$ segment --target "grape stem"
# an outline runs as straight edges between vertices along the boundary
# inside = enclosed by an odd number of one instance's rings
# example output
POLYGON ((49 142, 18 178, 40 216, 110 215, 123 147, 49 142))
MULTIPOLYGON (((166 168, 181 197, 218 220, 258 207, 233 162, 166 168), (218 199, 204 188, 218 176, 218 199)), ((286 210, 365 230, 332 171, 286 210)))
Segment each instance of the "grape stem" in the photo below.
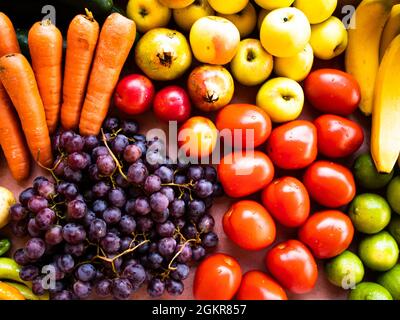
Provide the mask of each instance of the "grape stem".
POLYGON ((54 164, 53 168, 49 168, 43 165, 39 162, 40 153, 40 149, 38 152, 37 163, 41 168, 46 170, 50 172, 56 183, 57 185, 61 181, 55 174, 54 172, 62 161, 65 159, 65 155, 62 153, 60 157, 56 163, 54 164))
POLYGON ((191 242, 196 242, 196 239, 189 239, 181 245, 181 247, 171 260, 169 263, 168 268, 169 272, 170 271, 176 270, 176 267, 172 267, 172 265, 173 263, 182 252, 187 244, 191 242))

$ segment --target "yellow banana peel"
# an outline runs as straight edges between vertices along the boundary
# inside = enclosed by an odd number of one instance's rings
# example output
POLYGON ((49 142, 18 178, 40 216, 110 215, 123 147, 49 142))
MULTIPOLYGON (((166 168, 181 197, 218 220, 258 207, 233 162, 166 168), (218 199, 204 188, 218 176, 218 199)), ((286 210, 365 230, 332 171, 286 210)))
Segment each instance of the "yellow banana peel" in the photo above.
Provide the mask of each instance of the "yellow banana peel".
POLYGON ((387 49, 392 41, 396 36, 400 34, 400 4, 398 4, 393 6, 388 20, 384 28, 382 35, 380 47, 380 59, 381 61, 387 49))

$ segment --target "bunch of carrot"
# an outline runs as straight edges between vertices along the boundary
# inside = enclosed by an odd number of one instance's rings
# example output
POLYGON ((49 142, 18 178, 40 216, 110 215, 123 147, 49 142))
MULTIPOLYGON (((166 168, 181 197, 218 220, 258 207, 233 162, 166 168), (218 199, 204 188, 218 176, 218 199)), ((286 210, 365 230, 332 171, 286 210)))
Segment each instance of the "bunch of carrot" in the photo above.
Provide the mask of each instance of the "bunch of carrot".
POLYGON ((19 181, 29 177, 29 155, 26 150, 24 137, 21 131, 21 126, 32 156, 45 166, 50 166, 52 162, 52 155, 50 135, 57 129, 58 121, 61 113, 61 124, 64 129, 79 129, 82 135, 99 134, 102 123, 107 114, 112 94, 135 38, 136 28, 134 22, 117 13, 111 14, 106 20, 100 32, 98 24, 88 10, 85 15, 77 15, 70 24, 67 35, 67 46, 64 75, 62 80, 62 36, 60 31, 48 20, 35 23, 29 31, 28 42, 32 63, 32 67, 20 51, 13 25, 7 16, 0 12, 0 117, 0 142, 13 177, 19 181))

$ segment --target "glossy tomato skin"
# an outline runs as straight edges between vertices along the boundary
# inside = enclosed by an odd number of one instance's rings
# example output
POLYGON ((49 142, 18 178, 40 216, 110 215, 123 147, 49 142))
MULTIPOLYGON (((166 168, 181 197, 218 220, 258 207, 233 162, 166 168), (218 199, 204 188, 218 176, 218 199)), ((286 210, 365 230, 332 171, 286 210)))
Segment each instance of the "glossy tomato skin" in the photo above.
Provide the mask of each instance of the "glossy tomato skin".
POLYGON ((254 270, 248 272, 243 275, 241 284, 235 299, 242 300, 288 300, 286 293, 282 287, 274 280, 266 274, 260 271, 254 270))
POLYGON ((276 235, 276 227, 274 221, 266 209, 256 201, 243 200, 233 204, 223 217, 223 227, 225 232, 230 239, 239 246, 244 249, 251 250, 260 250, 270 245, 274 242, 276 235))
POLYGON ((198 116, 188 119, 180 128, 178 134, 178 144, 180 148, 184 148, 187 156, 196 158, 205 157, 210 155, 214 149, 216 145, 218 136, 217 129, 212 121, 204 117, 198 116))
POLYGON ((267 113, 257 106, 249 104, 232 104, 223 108, 218 114, 216 120, 216 126, 222 136, 224 137, 223 130, 227 130, 229 132, 232 143, 236 148, 239 144, 241 148, 246 148, 257 147, 264 143, 268 138, 271 132, 272 124, 271 126, 271 121, 267 113), (246 136, 246 130, 253 130, 254 136, 253 141, 247 141, 246 136), (236 139, 235 129, 238 130, 242 130, 237 134, 240 138, 241 144, 236 139))
POLYGON ((274 164, 283 169, 299 169, 304 168, 311 164, 316 159, 318 151, 317 148, 317 132, 313 122, 302 120, 295 120, 273 129, 267 144, 267 152, 274 164))
POLYGON ((339 164, 327 161, 315 161, 306 171, 303 180, 303 182, 312 198, 320 204, 329 208, 337 208, 346 205, 352 201, 356 193, 356 188, 353 175, 349 169, 339 164))
POLYGON ((283 177, 275 180, 264 189, 261 196, 263 204, 270 214, 281 224, 285 226, 294 228, 303 225, 310 213, 310 198, 307 190, 301 181, 293 177, 283 177))
POLYGON ((364 140, 364 133, 362 127, 357 123, 346 118, 334 115, 323 115, 316 119, 314 123, 317 129, 318 145, 318 151, 325 156, 332 158, 338 158, 350 156, 360 148, 364 140))
POLYGON ((357 108, 361 99, 361 94, 359 85, 355 78, 349 74, 339 70, 333 69, 319 69, 309 74, 304 83, 304 89, 306 98, 315 108, 324 113, 328 113, 343 116, 347 116, 353 113, 357 108))
POLYGON ((154 86, 149 78, 139 74, 132 74, 123 78, 117 85, 114 96, 114 102, 117 108, 129 115, 136 115, 140 114, 144 112, 150 108, 154 98, 155 92, 154 86))
POLYGON ((268 156, 262 152, 257 150, 253 152, 248 152, 236 151, 223 157, 217 169, 218 173, 218 176, 226 194, 233 198, 240 198, 254 193, 266 187, 272 180, 274 176, 274 167, 268 156))
POLYGON ((162 89, 156 93, 153 104, 154 110, 155 115, 161 120, 166 122, 171 121, 176 121, 179 123, 185 121, 190 117, 191 109, 191 104, 190 99, 188 95, 185 90, 181 87, 172 85, 174 86, 168 86, 162 89))
POLYGON ((299 232, 299 239, 309 247, 316 258, 325 259, 334 257, 340 254, 348 248, 352 241, 354 234, 354 228, 351 219, 345 214, 339 211, 332 210, 331 210, 314 213, 300 229, 299 232))
POLYGON ((196 300, 229 300, 233 298, 237 291, 240 285, 242 277, 242 274, 240 266, 234 258, 225 254, 218 253, 209 256, 201 262, 196 271, 193 287, 193 293, 196 300))
POLYGON ((318 276, 318 269, 314 258, 308 248, 304 244, 297 240, 288 240, 277 245, 268 252, 265 259, 267 270, 277 279, 279 283, 292 292, 298 294, 306 293, 312 290, 316 283, 318 276))

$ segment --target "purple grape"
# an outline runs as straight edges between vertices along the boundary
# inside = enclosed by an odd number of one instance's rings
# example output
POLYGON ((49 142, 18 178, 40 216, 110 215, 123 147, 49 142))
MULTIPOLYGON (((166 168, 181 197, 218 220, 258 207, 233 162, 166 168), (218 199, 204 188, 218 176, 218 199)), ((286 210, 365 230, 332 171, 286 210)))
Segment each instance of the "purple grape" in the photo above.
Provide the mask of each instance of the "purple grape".
POLYGON ((50 245, 56 245, 62 242, 63 241, 62 230, 62 226, 58 225, 54 225, 47 230, 45 234, 45 242, 50 245))
POLYGON ((135 200, 134 209, 137 214, 142 215, 146 215, 151 212, 151 209, 150 204, 147 198, 143 197, 140 197, 135 200))
POLYGON ((150 268, 155 269, 156 269, 160 268, 164 259, 159 253, 153 252, 154 253, 149 253, 148 257, 148 261, 150 268))
POLYGON ((121 208, 125 205, 126 201, 126 195, 123 189, 118 187, 110 190, 108 194, 108 199, 111 205, 115 206, 116 207, 121 208))
POLYGON ((81 299, 84 299, 90 296, 92 290, 91 285, 90 283, 77 280, 73 285, 73 291, 76 296, 81 299))
POLYGON ((53 136, 52 143, 52 147, 53 151, 57 151, 61 149, 60 134, 56 134, 53 136))
POLYGON ((28 188, 26 189, 20 193, 19 197, 19 201, 22 205, 26 207, 27 206, 29 201, 32 197, 36 195, 36 191, 32 188, 28 188))
POLYGON ((131 183, 140 184, 144 183, 144 182, 148 175, 148 170, 146 166, 142 163, 136 162, 129 166, 127 177, 131 183))
POLYGON ((54 273, 56 281, 57 280, 61 280, 65 277, 65 273, 62 271, 61 270, 58 266, 56 262, 55 262, 48 264, 48 267, 54 268, 54 273))
POLYGON ((195 261, 199 261, 206 255, 206 251, 205 251, 204 247, 200 246, 196 246, 192 248, 192 259, 195 261))
POLYGON ((204 201, 199 200, 194 200, 190 202, 188 206, 189 214, 190 212, 191 217, 195 218, 199 218, 200 216, 204 215, 206 210, 204 201))
POLYGON ((58 267, 61 271, 66 273, 70 273, 74 270, 75 264, 74 258, 69 254, 64 254, 60 256, 59 256, 56 261, 58 267))
POLYGON ((174 183, 177 184, 182 185, 187 183, 187 179, 186 176, 180 174, 176 174, 174 178, 174 183))
POLYGON ((38 188, 42 182, 48 181, 48 179, 46 177, 42 176, 38 176, 36 177, 35 177, 32 184, 33 184, 33 187, 37 192, 38 188))
POLYGON ((126 136, 122 134, 118 134, 113 140, 111 143, 111 148, 114 153, 118 155, 122 154, 127 146, 129 145, 129 141, 127 137, 126 136))
POLYGON ((153 173, 158 176, 159 176, 163 184, 164 183, 170 183, 173 181, 174 175, 174 171, 169 168, 165 166, 161 166, 153 173))
POLYGON ((170 275, 173 279, 178 280, 184 280, 188 277, 190 272, 190 268, 185 264, 181 263, 179 263, 174 266, 175 268, 175 270, 171 271, 170 275))
POLYGON ((89 227, 92 222, 96 219, 96 215, 93 211, 89 210, 88 210, 85 216, 82 221, 82 222, 85 227, 89 227))
POLYGON ((185 203, 183 200, 179 199, 176 199, 172 201, 169 207, 171 216, 175 218, 177 218, 182 217, 185 213, 185 203))
POLYGON ((105 221, 101 219, 95 219, 90 223, 89 234, 90 238, 94 240, 99 240, 105 236, 107 232, 107 225, 105 221))
POLYGON ((61 160, 60 162, 61 156, 57 156, 55 160, 54 165, 58 164, 57 165, 54 169, 54 174, 58 177, 63 177, 64 173, 64 170, 67 165, 67 164, 66 160, 61 160))
POLYGON ((68 218, 73 219, 81 219, 86 215, 87 211, 87 207, 85 202, 80 200, 73 200, 69 202, 67 206, 67 214, 68 218))
POLYGON ((66 243, 64 249, 65 253, 70 254, 74 256, 79 257, 83 255, 86 249, 86 247, 84 243, 74 244, 76 245, 72 244, 66 243))
POLYGON ((175 218, 171 221, 175 224, 176 228, 182 229, 186 224, 186 220, 183 218, 175 218))
POLYGON ((70 291, 66 290, 62 290, 62 291, 56 293, 52 296, 52 300, 56 300, 63 301, 73 300, 73 295, 70 291))
POLYGON ((67 139, 68 140, 64 143, 63 144, 64 149, 70 154, 74 152, 78 152, 82 151, 85 144, 85 142, 83 138, 81 136, 74 134, 71 138, 67 139))
POLYGON ((23 220, 27 217, 28 213, 28 212, 21 204, 17 203, 10 207, 9 213, 10 215, 10 219, 13 221, 19 221, 23 220))
POLYGON ((154 224, 153 220, 147 217, 138 217, 137 220, 136 219, 138 229, 142 232, 147 232, 151 230, 154 224))
POLYGON ((45 252, 46 246, 45 247, 45 242, 40 238, 30 238, 25 245, 25 253, 29 259, 33 260, 37 260, 42 257, 45 252))
MULTIPOLYGON (((136 146, 140 149, 141 153, 141 156, 147 152, 147 147, 146 142, 142 141, 137 141, 133 144, 136 146)), ((137 140, 137 138, 134 138, 137 137, 136 134, 135 137, 133 138, 137 140)))
POLYGON ((197 181, 203 178, 204 176, 204 171, 202 167, 198 165, 193 165, 189 167, 187 173, 187 178, 192 181, 197 181))
POLYGON ((158 250, 161 255, 166 258, 169 258, 174 254, 177 244, 175 239, 171 237, 167 237, 169 238, 164 238, 159 241, 158 244, 158 250))
POLYGON ((127 215, 123 215, 125 216, 122 216, 120 221, 119 223, 119 227, 122 233, 129 234, 133 233, 136 229, 136 223, 135 219, 131 216, 127 215))
POLYGON ((64 169, 64 173, 63 175, 66 180, 70 182, 76 183, 80 183, 82 179, 82 172, 73 170, 68 166, 67 165, 64 169))
POLYGON ((170 295, 177 296, 182 294, 184 290, 184 286, 182 282, 182 281, 170 279, 167 279, 166 284, 166 290, 170 295))
POLYGON ((54 295, 55 294, 61 292, 65 289, 65 285, 64 283, 60 281, 56 281, 54 287, 52 286, 48 289, 50 293, 51 293, 53 297, 54 295))
POLYGON ((100 198, 102 198, 106 196, 111 188, 110 185, 103 181, 99 181, 101 182, 97 182, 92 188, 92 191, 95 197, 100 198))
POLYGON ((66 183, 66 184, 64 188, 62 193, 65 197, 67 200, 71 200, 75 199, 78 195, 79 194, 79 190, 76 184, 72 183, 66 183))
POLYGON ((73 170, 77 171, 78 170, 82 170, 86 168, 89 164, 87 156, 80 152, 74 152, 70 154, 69 154, 67 158, 67 163, 69 167, 73 170))
POLYGON ((107 209, 108 205, 106 201, 101 199, 100 199, 93 201, 92 208, 93 212, 99 214, 103 212, 107 209))
POLYGON ((104 211, 102 216, 103 216, 104 221, 108 224, 115 224, 119 222, 122 214, 120 209, 116 207, 112 207, 108 208, 104 211))
POLYGON ((175 231, 175 225, 169 220, 165 222, 160 224, 157 224, 156 229, 157 233, 162 237, 172 237, 175 231))
POLYGON ((39 274, 39 268, 33 265, 27 265, 22 267, 21 268, 19 274, 20 278, 25 281, 31 281, 36 278, 39 274))
POLYGON ((177 261, 183 263, 188 263, 192 258, 192 250, 189 244, 185 243, 187 244, 182 244, 178 245, 176 249, 176 253, 180 251, 181 251, 177 258, 177 261), (183 250, 182 248, 183 246, 183 250))
POLYGON ((119 173, 115 176, 115 181, 118 186, 122 188, 128 188, 130 184, 128 180, 119 173))
POLYGON ((12 221, 11 224, 11 228, 13 235, 20 238, 25 237, 28 233, 27 224, 28 226, 28 220, 26 219, 18 221, 12 221))
POLYGON ((212 248, 218 245, 218 241, 219 241, 217 234, 213 232, 208 232, 210 233, 203 234, 201 237, 202 243, 204 247, 208 248, 212 248))
POLYGON ((120 126, 119 121, 117 118, 113 117, 107 117, 103 125, 104 130, 107 132, 113 132, 117 130, 118 130, 119 126, 120 126))
POLYGON ((154 222, 158 223, 162 223, 166 222, 169 217, 169 209, 167 208, 162 212, 158 212, 152 211, 151 214, 151 218, 152 218, 154 222))
POLYGON ((123 251, 127 250, 128 249, 131 247, 132 239, 131 237, 127 236, 122 238, 121 239, 121 246, 120 250, 123 251))
POLYGON ((206 233, 207 233, 213 230, 215 223, 214 218, 210 215, 207 214, 200 218, 200 219, 198 223, 198 228, 199 232, 206 233))
POLYGON ((206 166, 202 169, 204 169, 204 178, 212 183, 215 183, 217 179, 217 173, 216 169, 212 166, 206 166))
POLYGON ((112 293, 115 299, 120 300, 127 300, 131 294, 133 289, 132 286, 131 282, 127 279, 121 278, 117 278, 113 280, 112 287, 112 293))
POLYGON ((135 211, 135 200, 131 199, 129 199, 126 203, 124 209, 126 213, 133 216, 136 212, 135 211))
POLYGON ((105 252, 108 253, 115 253, 119 251, 121 245, 121 241, 119 237, 118 236, 110 232, 106 234, 106 236, 101 239, 101 245, 105 252))
POLYGON ((109 155, 102 155, 97 158, 96 163, 100 174, 104 175, 105 176, 110 176, 116 169, 116 164, 113 158, 109 155))
POLYGON ((36 295, 40 296, 44 295, 46 291, 43 286, 43 278, 39 276, 40 277, 36 277, 32 282, 32 292, 36 295))
POLYGON ((93 265, 89 263, 85 263, 85 264, 80 265, 76 271, 75 276, 76 274, 77 279, 82 281, 87 282, 91 281, 95 278, 96 274, 96 270, 94 266, 93 265))
POLYGON ((33 212, 36 213, 37 213, 48 206, 48 202, 44 197, 38 196, 32 196, 28 202, 28 209, 33 212))
POLYGON ((149 295, 154 298, 159 297, 164 293, 165 289, 165 284, 161 279, 157 278, 153 278, 149 283, 148 288, 147 290, 149 295))
POLYGON ((71 140, 74 136, 74 132, 72 131, 64 131, 60 136, 59 143, 61 148, 65 148, 65 146, 69 140, 71 140))
POLYGON ((62 232, 64 240, 68 243, 73 245, 81 243, 86 237, 86 233, 84 228, 80 225, 73 223, 67 223, 63 228, 62 232))
POLYGON ((169 203, 171 203, 175 198, 175 193, 173 188, 168 186, 163 186, 160 191, 163 194, 168 198, 169 203))
POLYGON ((139 130, 139 126, 138 125, 135 121, 127 120, 123 120, 121 126, 122 132, 127 135, 130 136, 137 134, 139 130))
POLYGON ((31 237, 38 237, 41 233, 41 231, 39 227, 36 222, 35 218, 30 218, 28 222, 27 229, 28 232, 31 237))
POLYGON ((100 156, 104 156, 109 155, 109 151, 108 150, 105 146, 97 146, 99 147, 95 147, 92 151, 92 157, 95 162, 100 156))
POLYGON ((53 183, 47 180, 44 180, 38 185, 36 189, 39 195, 49 200, 56 195, 55 186, 53 183))
POLYGON ((144 183, 144 190, 149 194, 156 193, 154 192, 160 191, 161 187, 161 180, 158 176, 154 175, 149 175, 146 179, 144 183))
POLYGON ((139 287, 146 279, 146 274, 145 270, 142 265, 141 265, 136 262, 137 263, 131 263, 127 265, 126 266, 123 271, 122 276, 124 278, 128 279, 134 287, 139 287))
POLYGON ((13 259, 20 265, 26 265, 30 263, 31 262, 29 258, 26 254, 26 252, 24 248, 19 248, 14 252, 13 259))
POLYGON ((95 291, 97 294, 98 295, 102 297, 106 297, 110 295, 111 294, 112 282, 112 281, 108 279, 104 279, 99 281, 95 284, 95 291))
POLYGON ((85 151, 89 152, 91 151, 99 145, 99 141, 96 136, 92 135, 87 135, 89 136, 85 136, 84 139, 85 143, 84 148, 85 151))
POLYGON ((126 162, 130 164, 134 163, 139 159, 140 159, 142 155, 142 151, 137 145, 131 144, 133 145, 128 145, 125 149, 123 153, 123 157, 126 162))
POLYGON ((197 181, 194 186, 194 191, 196 195, 200 198, 205 198, 213 194, 213 184, 210 182, 204 179, 201 179, 197 181))
POLYGON ((168 199, 164 194, 160 192, 156 192, 150 196, 150 206, 153 211, 161 213, 161 212, 165 211, 168 207, 169 203, 168 199))

